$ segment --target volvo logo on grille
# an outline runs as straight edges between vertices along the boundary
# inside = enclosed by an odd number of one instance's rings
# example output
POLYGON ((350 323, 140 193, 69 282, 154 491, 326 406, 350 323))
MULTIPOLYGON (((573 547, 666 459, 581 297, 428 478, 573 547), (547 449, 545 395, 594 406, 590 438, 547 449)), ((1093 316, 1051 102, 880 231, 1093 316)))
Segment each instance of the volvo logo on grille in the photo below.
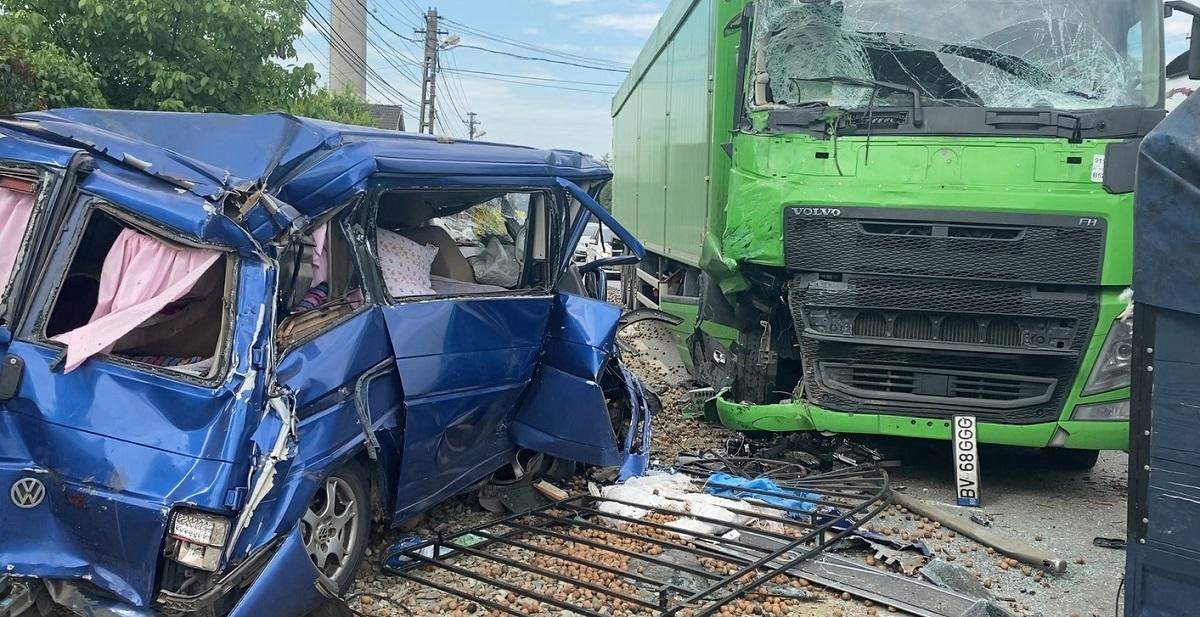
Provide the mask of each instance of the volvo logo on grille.
POLYGON ((838 208, 799 207, 794 207, 791 209, 794 216, 812 217, 838 217, 842 216, 842 211, 838 208))
POLYGON ((44 484, 39 480, 35 478, 22 478, 12 485, 10 491, 10 497, 12 501, 18 508, 29 509, 36 507, 42 503, 46 494, 46 490, 44 484))

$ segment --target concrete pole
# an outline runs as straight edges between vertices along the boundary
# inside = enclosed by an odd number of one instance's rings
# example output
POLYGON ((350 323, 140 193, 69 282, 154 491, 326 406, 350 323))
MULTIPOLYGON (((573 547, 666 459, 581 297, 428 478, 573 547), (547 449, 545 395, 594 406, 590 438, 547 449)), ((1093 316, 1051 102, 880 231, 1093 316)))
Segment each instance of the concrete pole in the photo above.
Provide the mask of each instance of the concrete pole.
POLYGON ((366 36, 367 28, 367 15, 366 0, 330 0, 333 35, 334 44, 330 45, 330 63, 329 88, 336 92, 348 88, 365 100, 367 83, 366 70, 367 44, 366 36))
POLYGON ((469 132, 469 139, 473 141, 476 139, 477 131, 479 123, 477 118, 478 114, 474 112, 468 112, 469 119, 466 124, 467 124, 469 132))
POLYGON ((426 29, 415 31, 420 34, 424 34, 425 48, 423 66, 421 110, 419 132, 423 133, 434 134, 436 117, 436 86, 439 58, 439 49, 438 35, 446 33, 438 30, 439 20, 436 9, 429 9, 426 14, 426 29))

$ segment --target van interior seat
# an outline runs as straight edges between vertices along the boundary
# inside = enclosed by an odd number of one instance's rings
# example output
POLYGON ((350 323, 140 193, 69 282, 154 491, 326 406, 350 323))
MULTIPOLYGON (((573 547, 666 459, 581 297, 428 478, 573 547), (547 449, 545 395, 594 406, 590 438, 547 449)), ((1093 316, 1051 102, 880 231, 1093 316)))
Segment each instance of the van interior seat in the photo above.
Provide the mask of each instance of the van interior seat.
POLYGON ((416 243, 434 246, 439 250, 431 268, 431 274, 469 283, 477 282, 471 265, 453 239, 446 230, 438 226, 431 225, 412 229, 404 229, 397 232, 416 243))

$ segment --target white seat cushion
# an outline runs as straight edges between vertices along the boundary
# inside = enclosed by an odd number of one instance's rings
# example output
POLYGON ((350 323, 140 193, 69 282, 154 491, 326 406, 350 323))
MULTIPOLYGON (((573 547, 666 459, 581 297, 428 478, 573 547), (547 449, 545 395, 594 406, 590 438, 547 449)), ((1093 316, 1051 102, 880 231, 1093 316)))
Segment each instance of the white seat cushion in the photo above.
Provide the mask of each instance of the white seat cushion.
POLYGON ((437 247, 417 243, 396 233, 383 229, 377 229, 377 245, 381 271, 389 294, 395 298, 436 294, 430 279, 432 265, 439 252, 437 247))

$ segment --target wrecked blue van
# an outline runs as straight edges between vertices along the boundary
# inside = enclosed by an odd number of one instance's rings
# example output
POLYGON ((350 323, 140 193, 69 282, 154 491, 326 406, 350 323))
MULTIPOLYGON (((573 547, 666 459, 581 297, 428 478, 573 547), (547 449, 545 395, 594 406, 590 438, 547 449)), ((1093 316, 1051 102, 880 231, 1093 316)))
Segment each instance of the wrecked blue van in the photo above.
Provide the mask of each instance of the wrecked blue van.
POLYGON ((641 247, 593 198, 610 179, 610 170, 579 153, 450 140, 333 124, 277 114, 250 117, 71 109, 27 114, 0 122, 0 604, 0 615, 34 610, 47 599, 81 614, 305 615, 346 589, 364 553, 372 520, 400 522, 475 486, 526 452, 635 473, 646 464, 650 417, 645 392, 619 360, 615 337, 622 311, 605 301, 603 268, 641 258, 641 247), (625 244, 626 255, 573 265, 576 244, 596 219, 625 244))

